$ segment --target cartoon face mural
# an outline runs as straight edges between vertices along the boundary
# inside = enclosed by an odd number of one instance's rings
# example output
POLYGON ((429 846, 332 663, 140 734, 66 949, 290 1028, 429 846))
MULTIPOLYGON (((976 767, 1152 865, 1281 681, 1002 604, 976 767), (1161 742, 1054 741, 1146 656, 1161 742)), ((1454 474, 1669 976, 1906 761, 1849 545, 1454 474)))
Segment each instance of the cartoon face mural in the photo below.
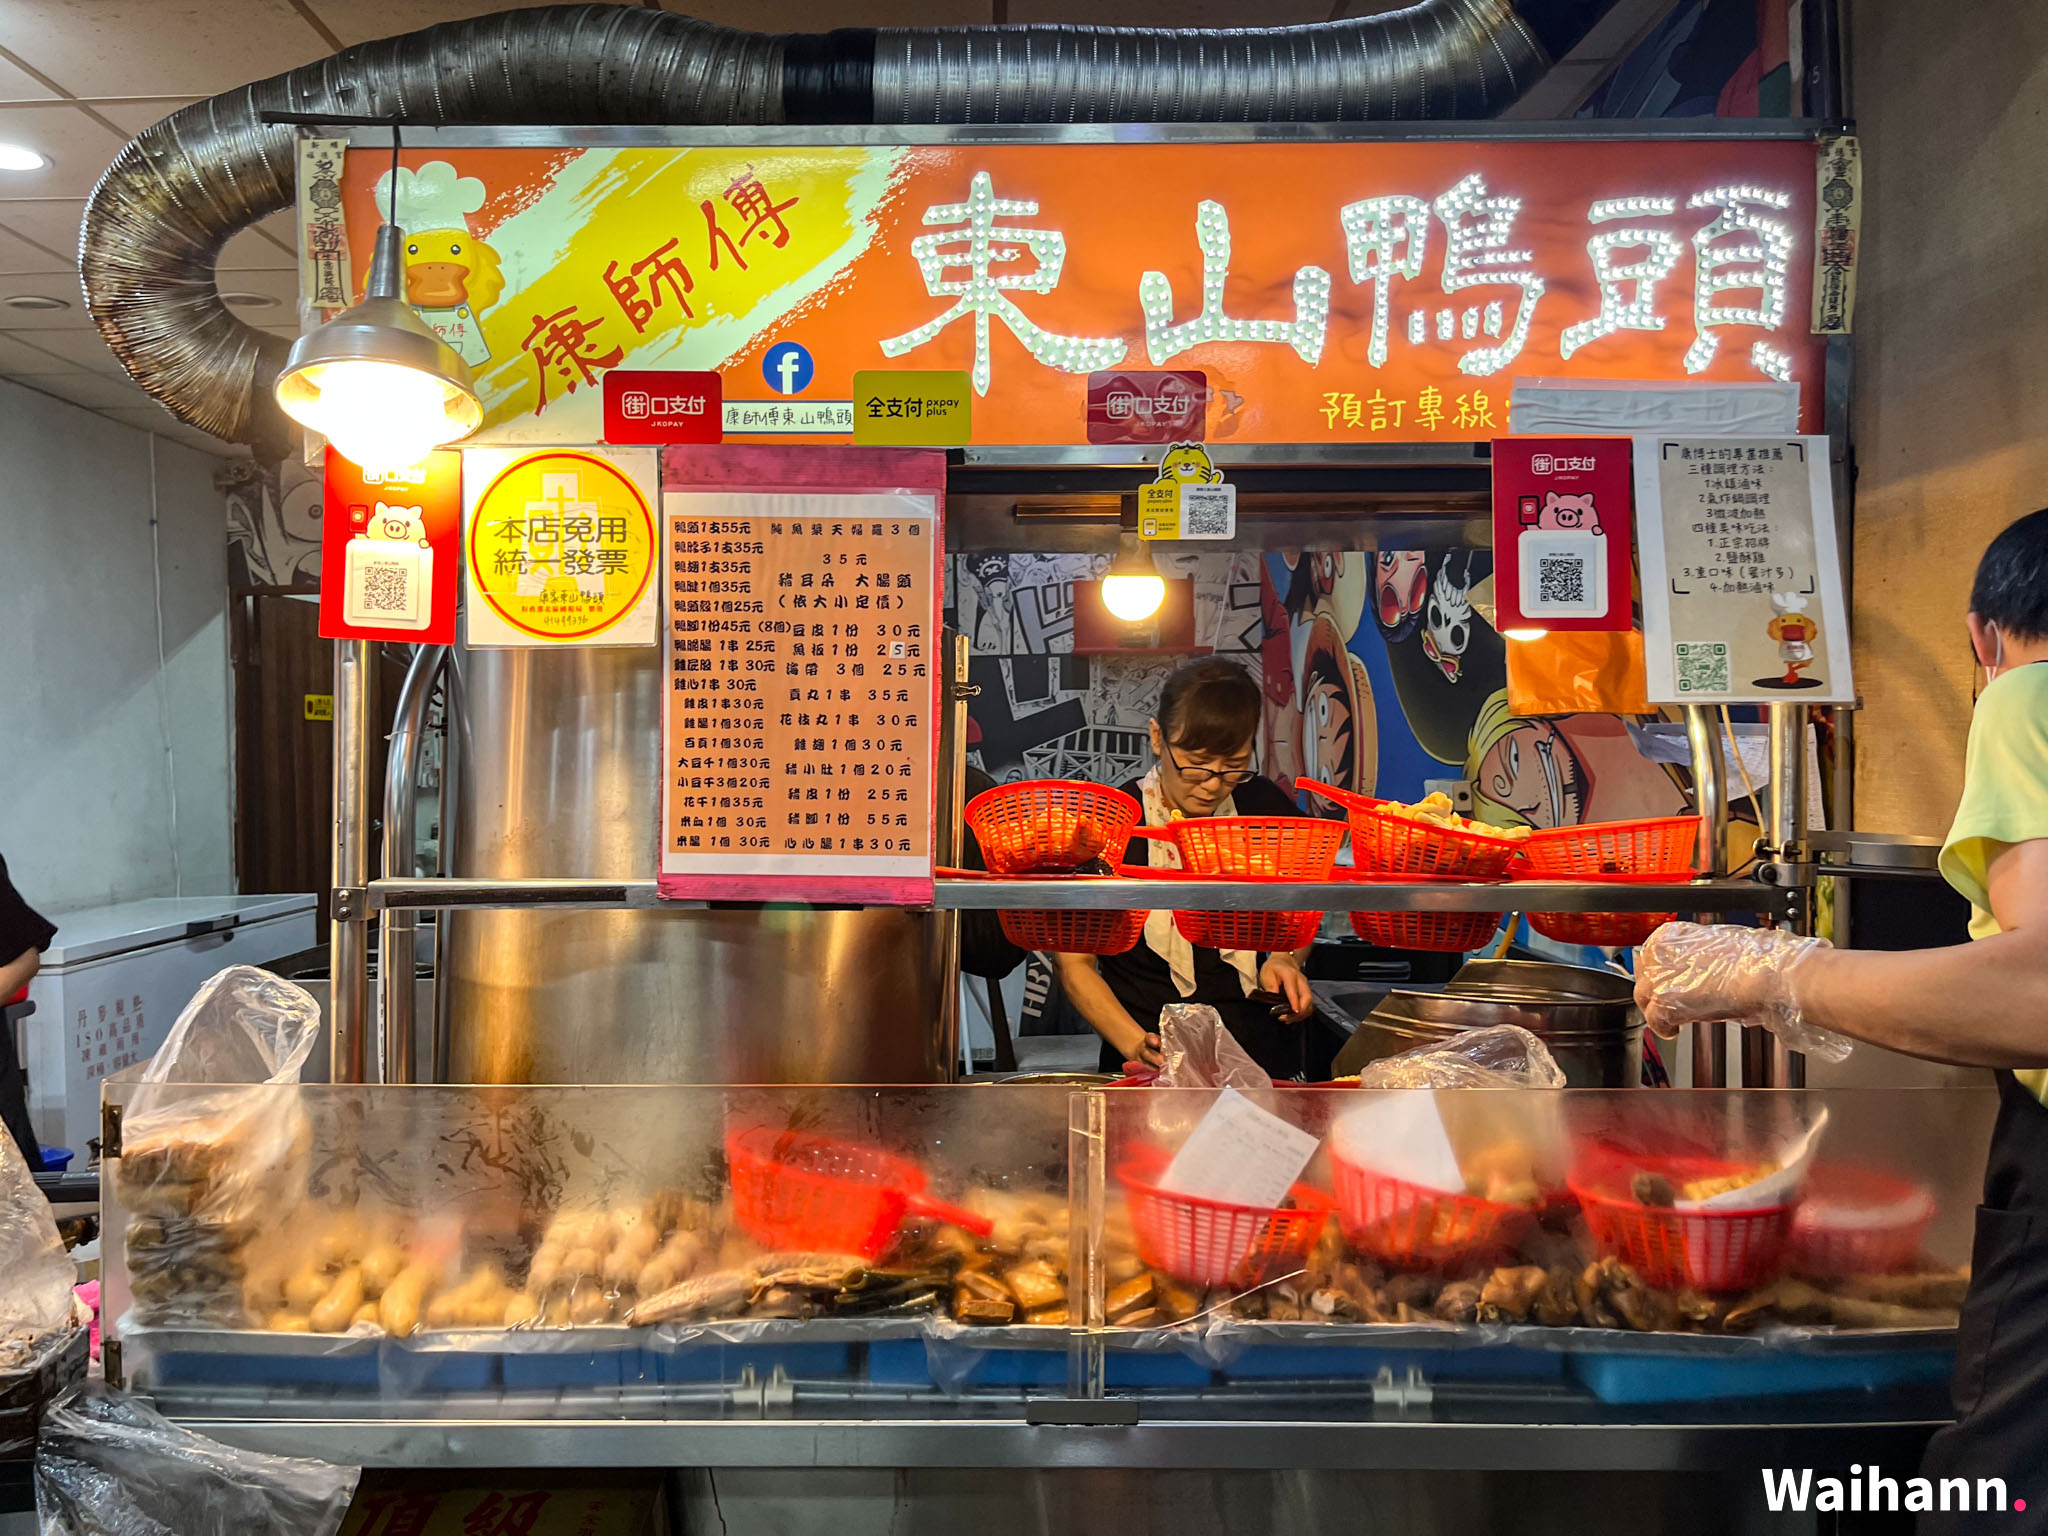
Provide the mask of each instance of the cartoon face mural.
POLYGON ((1497 825, 1551 827, 1585 821, 1592 788, 1591 774, 1558 723, 1548 718, 1512 716, 1504 689, 1487 700, 1473 724, 1465 769, 1473 787, 1476 818, 1497 825))
POLYGON ((1546 494, 1532 526, 1546 530, 1572 530, 1585 529, 1597 534, 1603 533, 1593 493, 1565 495, 1550 490, 1546 494))
POLYGON ((1369 677, 1362 663, 1350 653, 1334 621, 1321 615, 1312 624, 1300 678, 1301 750, 1307 777, 1353 792, 1371 794, 1376 786, 1378 759, 1377 716, 1369 677))
POLYGON ((1452 551, 1445 554, 1430 588, 1422 643, 1424 652, 1452 683, 1459 680, 1463 655, 1471 643, 1475 621, 1469 594, 1473 583, 1470 554, 1466 552, 1458 575, 1453 575, 1453 564, 1462 552, 1452 551))
POLYGON ((1420 625, 1429 590, 1427 557, 1424 552, 1382 550, 1376 554, 1374 563, 1373 594, 1376 621, 1382 633, 1391 641, 1407 639, 1420 625))

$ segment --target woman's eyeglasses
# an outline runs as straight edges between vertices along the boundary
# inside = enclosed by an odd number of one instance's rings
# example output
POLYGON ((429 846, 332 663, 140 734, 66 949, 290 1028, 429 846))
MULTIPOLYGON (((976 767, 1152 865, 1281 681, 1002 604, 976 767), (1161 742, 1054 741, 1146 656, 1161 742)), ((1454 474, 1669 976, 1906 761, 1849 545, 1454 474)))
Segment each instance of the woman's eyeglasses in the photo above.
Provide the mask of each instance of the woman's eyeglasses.
POLYGON ((1191 787, 1207 785, 1219 781, 1231 788, 1239 787, 1258 775, 1255 765, 1235 770, 1215 770, 1183 765, 1168 746, 1165 754, 1168 762, 1184 782, 1191 787))

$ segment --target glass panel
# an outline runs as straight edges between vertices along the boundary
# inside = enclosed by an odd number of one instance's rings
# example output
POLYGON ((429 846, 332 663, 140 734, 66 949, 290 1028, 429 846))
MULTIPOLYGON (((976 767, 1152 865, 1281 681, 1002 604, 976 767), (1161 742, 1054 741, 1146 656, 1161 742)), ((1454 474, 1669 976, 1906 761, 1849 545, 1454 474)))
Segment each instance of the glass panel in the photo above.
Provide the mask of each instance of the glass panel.
POLYGON ((1475 1422, 1747 1422, 1944 1417, 1955 1324, 1996 1095, 1987 1089, 1811 1092, 1462 1090, 1438 1093, 1282 1087, 1249 1096, 1255 1107, 1314 1138, 1288 1196, 1215 1200, 1262 1143, 1238 1137, 1232 1159, 1194 1173, 1223 1096, 1207 1089, 1106 1092, 1107 1207, 1098 1262, 1107 1393, 1151 1400, 1177 1416, 1284 1418, 1416 1417, 1475 1422))
POLYGON ((175 1411, 261 1414, 514 1416, 1015 1415, 1029 1396, 1067 1391, 1068 1090, 1064 1088, 323 1087, 162 1088, 123 1124, 123 1157, 109 1169, 107 1307, 130 1380, 175 1411))

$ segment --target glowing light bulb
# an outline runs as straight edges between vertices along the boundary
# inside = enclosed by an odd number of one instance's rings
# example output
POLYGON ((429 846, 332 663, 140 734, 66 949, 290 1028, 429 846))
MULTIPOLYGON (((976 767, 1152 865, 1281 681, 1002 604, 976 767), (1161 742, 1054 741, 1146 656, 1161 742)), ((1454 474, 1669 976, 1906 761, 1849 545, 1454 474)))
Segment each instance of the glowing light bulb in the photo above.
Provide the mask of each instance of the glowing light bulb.
POLYGON ((303 421, 321 431, 342 455, 362 467, 376 469, 403 467, 422 461, 434 448, 473 429, 450 420, 444 384, 431 375, 398 364, 365 360, 331 362, 313 373, 308 382, 315 392, 303 421))
POLYGON ((1527 642, 1540 640, 1546 637, 1549 632, 1546 628, 1536 627, 1511 627, 1501 631, 1504 638, 1513 641, 1527 642))
POLYGON ((1140 622, 1153 616, 1162 606, 1165 594, 1165 581, 1158 575, 1112 575, 1104 578, 1101 589, 1104 605, 1114 617, 1126 622, 1140 622))

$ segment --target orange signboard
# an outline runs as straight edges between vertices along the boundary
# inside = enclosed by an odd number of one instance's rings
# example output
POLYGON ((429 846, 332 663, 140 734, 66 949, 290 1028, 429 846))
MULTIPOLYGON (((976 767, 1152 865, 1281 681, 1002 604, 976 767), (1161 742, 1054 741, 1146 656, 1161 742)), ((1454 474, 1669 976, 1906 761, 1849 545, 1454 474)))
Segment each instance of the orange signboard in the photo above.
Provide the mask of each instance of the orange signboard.
MULTIPOLYGON (((960 370, 972 379, 974 444, 1085 444, 1089 373, 1109 369, 1195 369, 1206 375, 1210 445, 1480 441, 1503 434, 1514 381, 1525 378, 1798 383, 1807 427, 1818 424, 1823 342, 1809 333, 1816 149, 1809 139, 1347 141, 407 148, 396 191, 414 304, 475 366, 488 413, 483 443, 599 441, 603 374, 613 367, 720 370, 728 442, 851 442, 856 372, 960 370)), ((354 150, 341 177, 350 272, 361 275, 389 185, 388 155, 354 150)))

